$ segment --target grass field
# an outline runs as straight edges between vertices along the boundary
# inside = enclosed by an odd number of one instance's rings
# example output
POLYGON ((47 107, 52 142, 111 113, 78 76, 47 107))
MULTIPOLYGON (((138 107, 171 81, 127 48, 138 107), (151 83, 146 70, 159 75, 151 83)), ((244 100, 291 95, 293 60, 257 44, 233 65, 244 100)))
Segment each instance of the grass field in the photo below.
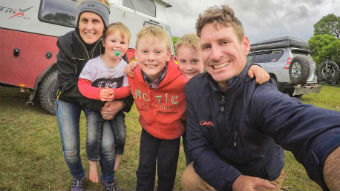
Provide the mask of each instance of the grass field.
MULTIPOLYGON (((63 158, 58 128, 55 116, 48 115, 38 106, 28 106, 24 104, 29 95, 21 93, 16 88, 0 87, 0 190, 68 190, 72 179, 63 158)), ((138 158, 139 140, 141 128, 138 122, 138 114, 134 106, 131 112, 127 114, 126 118, 127 128, 127 138, 126 142, 125 153, 122 158, 120 169, 116 173, 116 177, 120 189, 125 190, 135 190, 136 182, 135 172, 138 164, 138 158)), ((297 163, 291 153, 286 152, 285 159, 285 169, 286 179, 283 185, 283 190, 291 190, 316 191, 321 189, 307 177, 305 171, 301 165, 297 163)), ((320 94, 312 94, 303 96, 301 100, 305 103, 311 104, 329 109, 340 111, 340 88, 333 86, 324 86, 320 94)), ((88 173, 88 163, 86 159, 85 146, 85 119, 83 114, 81 120, 81 154, 84 166, 88 173)), ((181 190, 180 181, 180 177, 185 167, 185 160, 182 147, 181 149, 178 166, 175 186, 175 190, 181 190)), ((88 183, 88 190, 99 190, 103 189, 101 185, 88 183)))

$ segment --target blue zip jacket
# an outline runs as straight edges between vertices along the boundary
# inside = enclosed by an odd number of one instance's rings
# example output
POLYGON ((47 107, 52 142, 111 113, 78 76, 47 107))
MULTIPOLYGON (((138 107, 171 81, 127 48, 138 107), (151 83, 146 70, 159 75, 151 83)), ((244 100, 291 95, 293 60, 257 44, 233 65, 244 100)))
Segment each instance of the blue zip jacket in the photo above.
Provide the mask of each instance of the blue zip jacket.
POLYGON ((297 160, 305 167, 310 178, 317 182, 324 190, 328 190, 322 177, 323 164, 328 154, 340 145, 340 112, 328 110, 305 104, 278 91, 274 84, 269 82, 259 86, 247 76, 247 72, 250 67, 248 63, 242 73, 238 76, 228 80, 229 89, 225 92, 221 92, 216 83, 207 72, 196 76, 188 82, 185 89, 187 105, 187 140, 189 153, 194 161, 194 170, 206 181, 217 190, 232 190, 232 184, 238 176, 243 175, 254 176, 269 180, 275 180, 280 174, 283 167, 283 148, 292 152, 297 160))

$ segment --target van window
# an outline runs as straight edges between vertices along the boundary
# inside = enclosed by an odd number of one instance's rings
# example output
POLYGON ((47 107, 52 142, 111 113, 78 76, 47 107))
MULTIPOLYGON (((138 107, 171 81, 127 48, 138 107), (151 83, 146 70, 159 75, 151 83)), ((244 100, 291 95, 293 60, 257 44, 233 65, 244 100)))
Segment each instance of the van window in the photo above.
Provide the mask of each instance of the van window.
POLYGON ((156 17, 156 6, 153 0, 123 0, 123 5, 137 11, 150 16, 155 17, 156 17))
POLYGON ((75 27, 76 25, 78 13, 78 5, 77 0, 42 0, 41 3, 39 13, 39 19, 42 21, 55 24, 72 27, 75 27))

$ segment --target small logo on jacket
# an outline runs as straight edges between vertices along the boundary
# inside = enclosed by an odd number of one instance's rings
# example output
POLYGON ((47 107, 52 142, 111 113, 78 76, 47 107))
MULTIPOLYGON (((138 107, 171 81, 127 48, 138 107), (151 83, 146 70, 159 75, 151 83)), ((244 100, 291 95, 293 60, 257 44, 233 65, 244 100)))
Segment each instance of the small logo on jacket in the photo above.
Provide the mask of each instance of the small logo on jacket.
POLYGON ((214 127, 214 125, 213 121, 208 121, 202 120, 204 121, 200 121, 200 125, 203 126, 205 126, 209 128, 212 127, 214 127))

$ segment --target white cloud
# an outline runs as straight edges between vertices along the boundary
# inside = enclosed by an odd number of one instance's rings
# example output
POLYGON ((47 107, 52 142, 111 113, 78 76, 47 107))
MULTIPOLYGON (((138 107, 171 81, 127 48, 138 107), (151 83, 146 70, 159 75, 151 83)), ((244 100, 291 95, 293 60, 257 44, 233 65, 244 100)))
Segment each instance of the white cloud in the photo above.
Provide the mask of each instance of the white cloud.
POLYGON ((235 10, 235 15, 240 19, 244 26, 246 35, 249 37, 252 43, 258 41, 281 36, 293 36, 302 39, 306 41, 313 36, 313 25, 323 17, 331 13, 339 16, 340 4, 340 0, 251 0, 192 0, 167 0, 174 7, 163 10, 171 29, 173 36, 181 36, 187 33, 195 33, 195 23, 199 14, 204 12, 209 6, 227 4, 235 10))

